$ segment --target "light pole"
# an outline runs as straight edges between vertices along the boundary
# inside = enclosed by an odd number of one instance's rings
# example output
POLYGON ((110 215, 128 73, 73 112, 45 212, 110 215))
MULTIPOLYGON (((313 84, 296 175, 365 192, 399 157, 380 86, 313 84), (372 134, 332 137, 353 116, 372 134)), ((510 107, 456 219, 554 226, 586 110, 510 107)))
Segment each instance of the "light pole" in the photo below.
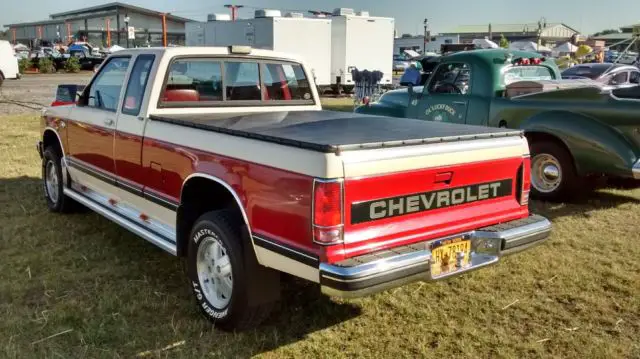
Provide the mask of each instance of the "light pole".
POLYGON ((232 21, 238 20, 237 19, 238 13, 238 9, 242 8, 245 6, 243 5, 235 5, 227 4, 223 6, 226 8, 230 8, 231 10, 231 15, 232 21))
POLYGON ((540 17, 542 18, 538 21, 537 40, 537 51, 539 51, 541 43, 541 37, 543 28, 546 28, 546 18, 544 17, 540 17))
POLYGON ((124 22, 125 22, 126 36, 127 40, 126 41, 126 47, 129 48, 129 23, 130 19, 128 15, 125 15, 124 22))
POLYGON ((428 20, 426 17, 423 22, 424 28, 424 35, 423 50, 423 54, 426 54, 426 49, 427 43, 430 39, 430 34, 428 20))

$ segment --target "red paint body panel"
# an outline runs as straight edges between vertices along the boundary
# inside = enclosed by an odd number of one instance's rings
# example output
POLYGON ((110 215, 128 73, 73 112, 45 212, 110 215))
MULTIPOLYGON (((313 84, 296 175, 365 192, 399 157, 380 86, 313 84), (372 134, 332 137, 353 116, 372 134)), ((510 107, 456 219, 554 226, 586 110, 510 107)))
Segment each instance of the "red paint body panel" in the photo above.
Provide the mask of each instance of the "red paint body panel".
POLYGON ((501 222, 527 217, 529 208, 520 205, 517 199, 516 180, 523 158, 514 158, 427 169, 365 178, 345 180, 345 245, 328 248, 327 256, 329 263, 375 251, 469 231, 501 222), (491 199, 448 207, 355 224, 351 224, 351 204, 361 202, 425 192, 442 190, 505 179, 513 179, 512 196, 491 199), (443 182, 441 173, 453 173, 449 182, 443 182))
POLYGON ((67 121, 68 136, 70 147, 69 145, 68 153, 75 158, 90 164, 100 169, 109 173, 115 173, 113 153, 114 130, 79 122, 71 121, 67 121))
POLYGON ((153 139, 145 138, 143 142, 143 172, 149 174, 149 188, 179 200, 184 181, 193 173, 206 174, 220 179, 233 188, 239 197, 247 214, 252 233, 256 235, 262 235, 290 246, 319 254, 319 250, 311 241, 311 199, 313 178, 261 165, 222 156, 153 139), (160 164, 161 170, 153 169, 151 163, 160 164))
POLYGON ((64 120, 59 118, 48 116, 42 116, 41 119, 41 126, 43 129, 47 127, 54 129, 57 133, 61 142, 64 151, 68 153, 69 147, 67 136, 67 129, 66 124, 64 120), (63 122, 65 124, 63 127, 63 122))
POLYGON ((116 132, 115 135, 114 151, 115 169, 118 176, 141 187, 146 183, 147 175, 143 169, 141 164, 142 148, 142 137, 121 132, 116 132))

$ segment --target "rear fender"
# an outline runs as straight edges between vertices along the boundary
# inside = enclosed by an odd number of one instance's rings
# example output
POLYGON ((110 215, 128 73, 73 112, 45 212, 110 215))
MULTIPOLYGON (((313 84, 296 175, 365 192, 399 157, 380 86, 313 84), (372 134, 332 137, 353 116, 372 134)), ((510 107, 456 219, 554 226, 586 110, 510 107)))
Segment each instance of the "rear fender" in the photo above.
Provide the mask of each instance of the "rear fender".
POLYGON ((537 114, 522 122, 520 126, 527 134, 539 133, 551 136, 564 144, 573 158, 577 172, 581 175, 592 173, 604 173, 612 175, 628 176, 637 157, 627 139, 614 129, 593 118, 581 114, 561 111, 551 111, 537 114))

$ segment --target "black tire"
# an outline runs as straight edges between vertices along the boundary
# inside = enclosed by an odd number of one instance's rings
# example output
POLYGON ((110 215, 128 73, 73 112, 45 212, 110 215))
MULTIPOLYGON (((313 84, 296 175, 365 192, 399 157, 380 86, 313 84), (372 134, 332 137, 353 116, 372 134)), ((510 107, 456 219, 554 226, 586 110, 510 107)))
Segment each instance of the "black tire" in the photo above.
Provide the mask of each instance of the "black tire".
POLYGON ((45 149, 43 154, 42 167, 43 189, 47 205, 50 211, 60 213, 72 213, 78 204, 70 198, 64 195, 63 191, 64 187, 60 152, 54 147, 50 146, 45 149), (50 169, 49 165, 52 166, 55 173, 50 174, 57 176, 54 184, 50 177, 47 177, 47 173, 50 169), (51 191, 57 190, 57 195, 51 191))
MULTIPOLYGON (((250 286, 255 285, 254 278, 269 281, 270 274, 263 275, 262 270, 273 271, 269 269, 256 267, 255 255, 247 256, 243 253, 242 238, 242 231, 243 225, 237 214, 230 210, 219 210, 205 213, 196 221, 189 239, 187 258, 187 273, 197 304, 204 316, 212 322, 218 328, 229 331, 249 329, 255 327, 265 320, 272 311, 275 301, 263 298, 250 286), (219 269, 230 262, 231 272, 228 276, 231 281, 231 297, 207 298, 207 286, 225 279, 211 277, 224 272, 219 269), (221 266, 214 259, 210 262, 205 260, 201 261, 201 267, 206 266, 209 272, 201 278, 198 274, 198 258, 207 259, 201 256, 212 243, 222 246, 224 255, 228 257, 221 266), (216 305, 210 299, 228 302, 216 305)), ((271 288, 279 291, 279 281, 277 284, 278 288, 271 288)))
POLYGON ((537 199, 551 201, 559 201, 573 198, 583 191, 584 185, 583 179, 579 177, 575 168, 572 156, 564 147, 554 142, 548 141, 533 142, 530 146, 531 152, 531 197, 537 199), (544 186, 535 186, 541 181, 536 182, 535 174, 541 172, 535 170, 536 165, 545 157, 553 160, 559 168, 559 179, 556 188, 544 188, 544 186))

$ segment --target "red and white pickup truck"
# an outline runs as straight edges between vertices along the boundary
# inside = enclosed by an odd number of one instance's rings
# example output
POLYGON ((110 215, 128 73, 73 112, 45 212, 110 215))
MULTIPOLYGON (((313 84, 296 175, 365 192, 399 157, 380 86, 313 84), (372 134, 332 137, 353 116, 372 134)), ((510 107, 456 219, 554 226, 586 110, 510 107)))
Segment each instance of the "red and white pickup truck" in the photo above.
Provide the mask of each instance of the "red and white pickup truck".
POLYGON ((519 131, 411 120, 400 123, 396 119, 323 110, 310 72, 301 62, 288 55, 242 47, 216 48, 182 48, 124 50, 107 58, 75 104, 49 107, 42 114, 42 139, 39 143, 47 205, 53 212, 67 212, 78 202, 174 255, 186 257, 187 274, 202 312, 224 330, 252 327, 265 318, 280 294, 280 271, 317 283, 325 294, 346 297, 362 296, 411 282, 442 279, 494 264, 504 255, 523 250, 549 237, 551 222, 528 211, 529 181, 529 151, 526 139, 519 131))

